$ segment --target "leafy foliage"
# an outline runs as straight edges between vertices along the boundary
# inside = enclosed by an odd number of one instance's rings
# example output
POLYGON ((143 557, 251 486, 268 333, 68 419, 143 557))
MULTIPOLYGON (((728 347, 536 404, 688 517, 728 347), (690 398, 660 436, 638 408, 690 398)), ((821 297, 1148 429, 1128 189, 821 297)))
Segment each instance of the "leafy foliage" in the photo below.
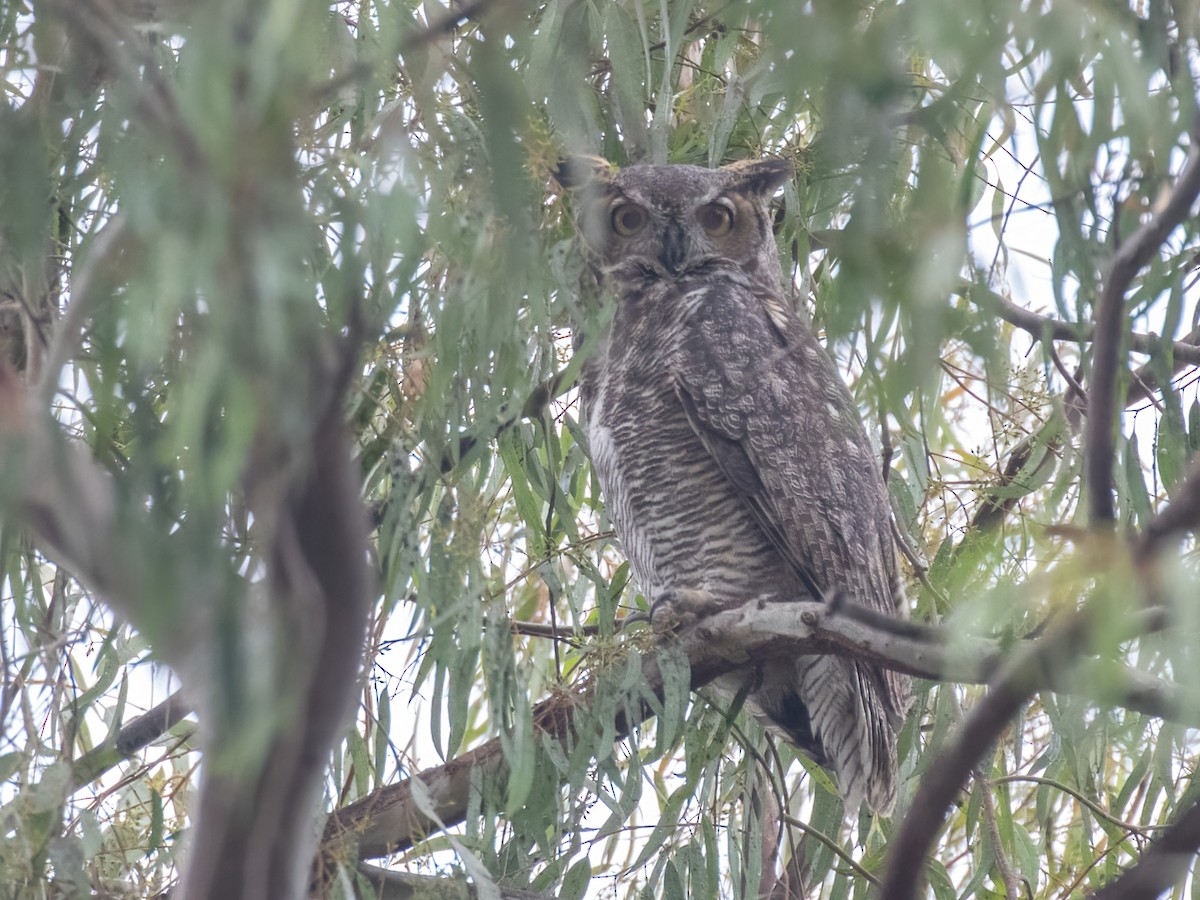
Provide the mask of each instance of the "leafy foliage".
MULTIPOLYGON (((1114 253, 1162 208, 1196 139, 1200 54, 1194 4, 1064 0, 1009 5, 976 0, 850 3, 549 0, 538 4, 211 2, 202 10, 88 0, 75 20, 64 3, 13 3, 2 12, 4 105, 0 105, 0 319, 7 363, 44 391, 53 417, 115 475, 129 533, 155 589, 133 631, 9 518, 0 530, 3 575, 0 710, 0 896, 154 895, 175 880, 200 757, 190 720, 179 721, 146 748, 112 753, 123 725, 178 686, 153 653, 183 640, 190 605, 210 594, 243 611, 257 573, 244 488, 264 428, 286 442, 305 428, 324 337, 365 321, 365 356, 348 411, 375 530, 370 554, 379 576, 360 704, 326 777, 326 808, 339 809, 405 782, 423 815, 443 816, 414 775, 499 740, 502 763, 474 771, 460 819, 391 855, 395 868, 565 897, 753 897, 762 873, 795 859, 812 897, 874 897, 907 804, 982 689, 924 681, 901 743, 904 790, 895 820, 847 819, 826 772, 767 738, 751 719, 690 693, 687 659, 661 656, 662 693, 645 682, 650 630, 616 623, 644 608, 607 520, 578 420, 573 380, 607 313, 582 276, 565 199, 547 176, 563 150, 599 153, 618 164, 654 160, 709 165, 770 154, 796 163, 777 216, 780 257, 878 437, 919 620, 1016 643, 1050 617, 1101 609, 1078 654, 1107 660, 1100 669, 1063 658, 1062 691, 1037 693, 961 791, 925 873, 935 897, 1081 896, 1116 878, 1196 796, 1194 740, 1184 726, 1116 706, 1122 664, 1181 686, 1185 723, 1195 722, 1196 559, 1192 540, 1147 561, 1122 539, 1145 530, 1168 502, 1188 503, 1185 478, 1200 443, 1196 218, 1174 228, 1123 297, 1115 482, 1118 534, 1086 515, 1081 414, 1093 376, 1093 324, 1114 253), (1088 704, 1072 688, 1110 677, 1115 706, 1088 704), (546 697, 574 710, 573 728, 555 733, 542 717, 546 697), (1137 614, 1148 604, 1169 610, 1172 627, 1147 634, 1137 614), (783 811, 782 853, 764 810, 771 795, 783 811)), ((353 856, 328 867, 331 895, 372 894, 353 856)))

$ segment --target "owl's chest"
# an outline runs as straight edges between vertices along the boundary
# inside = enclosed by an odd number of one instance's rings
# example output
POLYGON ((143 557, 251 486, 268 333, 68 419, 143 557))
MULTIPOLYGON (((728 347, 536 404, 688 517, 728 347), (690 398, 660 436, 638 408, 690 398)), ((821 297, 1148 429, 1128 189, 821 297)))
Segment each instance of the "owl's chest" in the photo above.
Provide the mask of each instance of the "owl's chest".
POLYGON ((738 491, 725 477, 693 429, 673 386, 670 349, 658 344, 657 352, 631 357, 629 344, 612 352, 612 345, 590 362, 584 373, 585 429, 607 508, 641 589, 652 602, 666 589, 691 588, 707 591, 732 604, 790 588, 793 579, 738 491))

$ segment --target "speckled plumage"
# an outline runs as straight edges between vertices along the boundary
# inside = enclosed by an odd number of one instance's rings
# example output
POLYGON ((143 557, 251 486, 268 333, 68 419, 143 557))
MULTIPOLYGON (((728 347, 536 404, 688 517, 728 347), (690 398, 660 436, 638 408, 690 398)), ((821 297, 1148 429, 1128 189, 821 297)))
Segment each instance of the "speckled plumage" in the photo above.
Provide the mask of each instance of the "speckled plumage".
MULTIPOLYGON (((906 615, 884 485, 854 402, 827 354, 787 300, 771 229, 769 199, 791 171, 783 161, 765 160, 712 170, 689 166, 638 166, 616 171, 601 160, 572 156, 556 173, 563 184, 574 189, 584 255, 606 294, 616 300, 615 316, 598 352, 585 363, 582 385, 586 433, 609 511, 643 594, 655 605, 680 591, 703 591, 724 607, 764 599, 829 599, 835 595, 895 615, 906 615)), ((757 715, 833 771, 852 811, 864 799, 876 811, 890 811, 896 796, 896 735, 908 705, 908 679, 843 657, 809 655, 788 668, 761 672, 748 702, 757 715)), ((736 693, 741 678, 723 689, 736 693)))

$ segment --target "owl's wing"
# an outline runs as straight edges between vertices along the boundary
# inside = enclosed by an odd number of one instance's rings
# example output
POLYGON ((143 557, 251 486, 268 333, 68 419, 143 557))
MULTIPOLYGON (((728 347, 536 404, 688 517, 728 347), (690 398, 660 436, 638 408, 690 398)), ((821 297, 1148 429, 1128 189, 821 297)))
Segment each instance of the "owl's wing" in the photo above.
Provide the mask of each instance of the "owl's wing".
MULTIPOLYGON (((694 432, 752 512, 757 522, 815 598, 837 597, 891 614, 902 614, 903 592, 898 582, 885 490, 854 402, 829 358, 808 329, 796 321, 770 315, 762 300, 747 288, 725 282, 688 295, 690 309, 672 366, 675 390, 694 432)), ((794 687, 851 808, 864 796, 875 810, 889 811, 897 795, 896 735, 910 701, 909 679, 860 660, 818 655, 797 658, 794 687)), ((789 707, 767 711, 779 723, 789 707)))
POLYGON ((797 322, 783 328, 769 316, 762 301, 747 289, 726 284, 705 289, 710 296, 698 299, 686 323, 673 368, 675 390, 695 432, 726 477, 733 484, 777 549, 817 599, 842 594, 846 599, 893 615, 904 597, 894 582, 896 569, 885 490, 854 402, 830 359, 809 331, 797 322))

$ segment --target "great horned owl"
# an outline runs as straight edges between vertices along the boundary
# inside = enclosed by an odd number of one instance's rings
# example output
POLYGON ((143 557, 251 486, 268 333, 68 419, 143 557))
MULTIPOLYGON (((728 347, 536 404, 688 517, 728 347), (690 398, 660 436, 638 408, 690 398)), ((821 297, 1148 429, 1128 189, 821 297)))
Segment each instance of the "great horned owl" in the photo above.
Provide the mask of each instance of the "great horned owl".
MULTIPOLYGON (((761 600, 830 599, 836 596, 893 615, 906 615, 884 485, 858 412, 831 359, 787 299, 772 230, 771 197, 791 173, 781 159, 741 163, 714 170, 684 165, 615 168, 594 157, 569 157, 554 174, 574 194, 578 225, 587 264, 616 309, 601 347, 585 364, 582 376, 585 429, 606 504, 641 590, 653 605, 698 591, 725 607, 761 600)), ((863 799, 877 812, 891 811, 897 788, 896 736, 910 700, 907 678, 869 664, 835 656, 805 655, 792 665, 754 674, 747 706, 766 723, 834 772, 849 809, 857 810, 863 799)))

